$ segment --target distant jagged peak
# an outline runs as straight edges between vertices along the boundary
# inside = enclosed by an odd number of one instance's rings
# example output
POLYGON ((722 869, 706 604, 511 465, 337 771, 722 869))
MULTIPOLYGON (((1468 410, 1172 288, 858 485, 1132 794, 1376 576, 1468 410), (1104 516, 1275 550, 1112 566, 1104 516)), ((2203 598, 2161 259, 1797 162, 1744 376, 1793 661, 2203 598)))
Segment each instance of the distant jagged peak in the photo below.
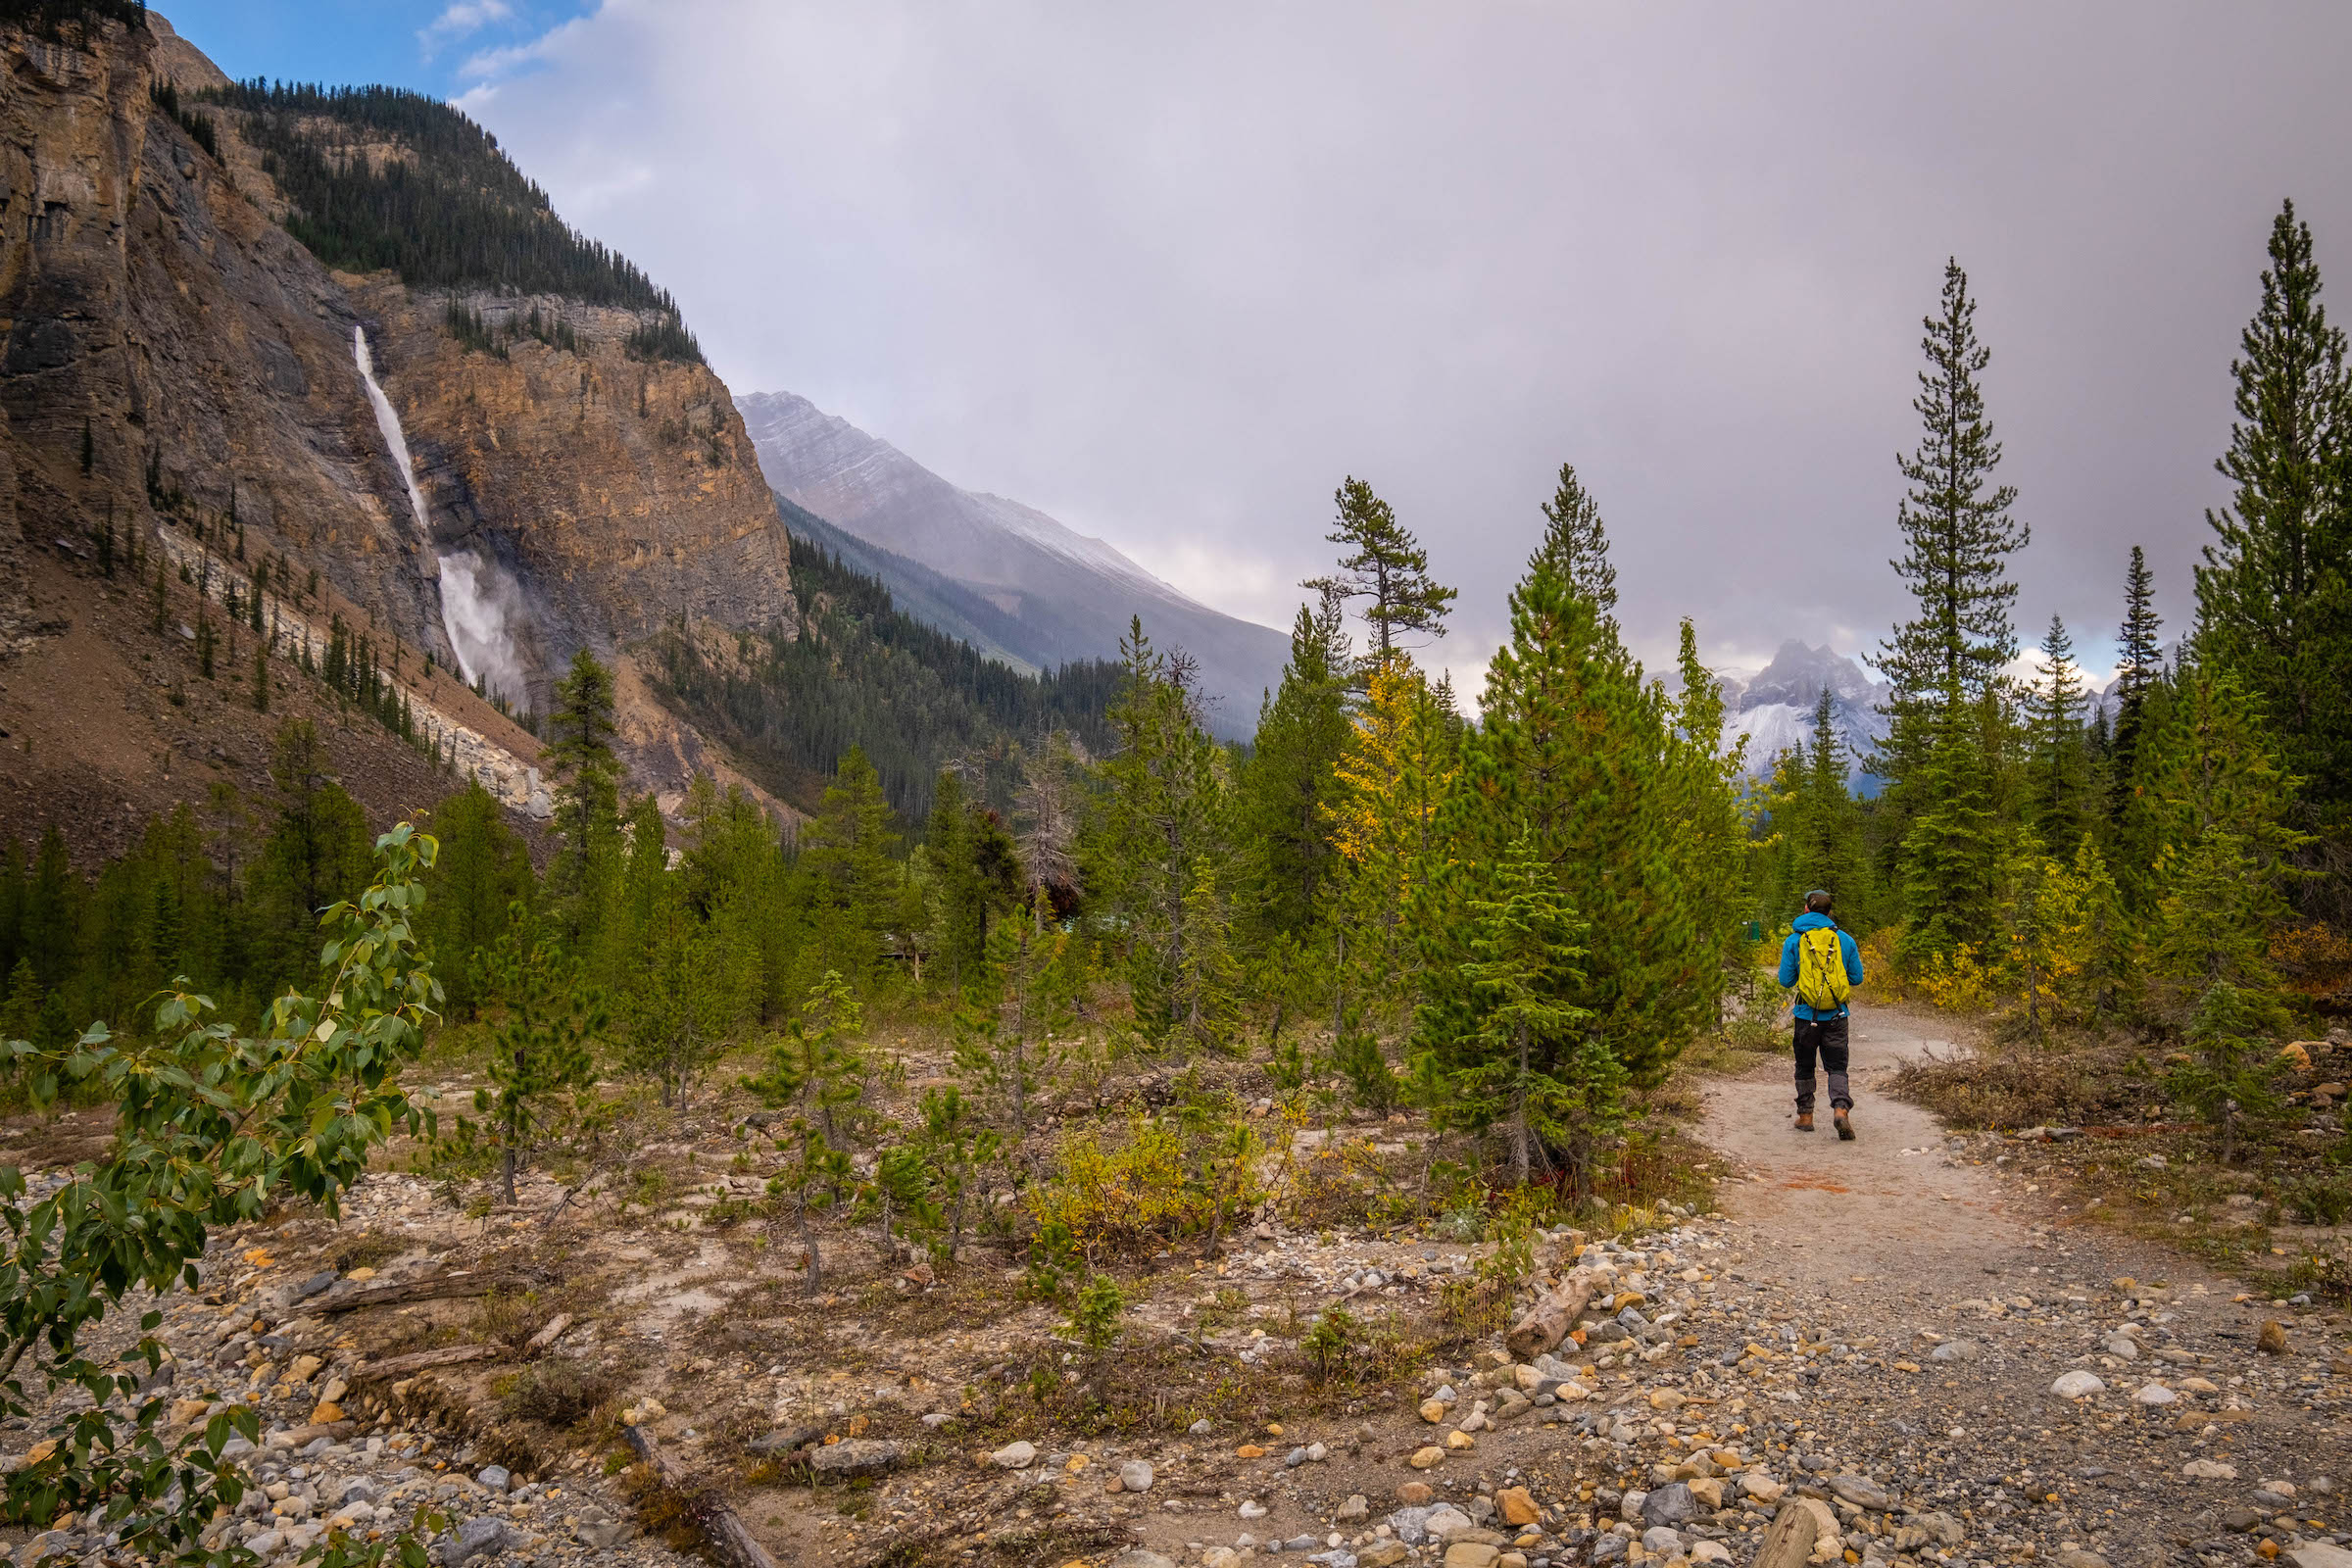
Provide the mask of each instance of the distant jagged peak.
POLYGON ((1737 705, 1741 710, 1777 703, 1809 710, 1826 687, 1839 703, 1863 709, 1882 701, 1888 687, 1873 678, 1853 658, 1837 654, 1827 646, 1813 647, 1793 638, 1784 642, 1770 664, 1742 683, 1737 705))

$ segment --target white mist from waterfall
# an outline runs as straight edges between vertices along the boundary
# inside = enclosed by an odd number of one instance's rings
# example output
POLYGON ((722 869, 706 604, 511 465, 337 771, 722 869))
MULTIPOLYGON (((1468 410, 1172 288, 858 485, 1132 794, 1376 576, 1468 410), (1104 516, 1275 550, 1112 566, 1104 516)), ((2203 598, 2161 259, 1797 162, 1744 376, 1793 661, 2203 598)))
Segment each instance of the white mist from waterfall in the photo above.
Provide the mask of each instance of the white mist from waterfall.
MULTIPOLYGON (((507 622, 512 589, 496 566, 469 550, 436 547, 445 629, 465 679, 519 703, 524 695, 524 676, 507 622)), ((363 377, 378 427, 405 483, 416 530, 429 545, 432 540, 425 504, 414 473, 413 464, 399 417, 373 374, 371 353, 363 326, 355 325, 355 360, 363 377)))

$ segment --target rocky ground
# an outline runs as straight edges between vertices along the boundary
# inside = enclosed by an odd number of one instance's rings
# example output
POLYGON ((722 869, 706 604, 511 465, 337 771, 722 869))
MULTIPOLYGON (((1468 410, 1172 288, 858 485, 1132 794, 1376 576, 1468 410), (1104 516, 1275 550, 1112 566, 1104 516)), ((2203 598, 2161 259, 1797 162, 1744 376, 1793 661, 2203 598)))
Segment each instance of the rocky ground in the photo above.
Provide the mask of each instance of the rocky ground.
MULTIPOLYGON (((1882 1009, 1856 1020, 1859 1142, 1791 1133, 1780 1063, 1711 1087, 1702 1134, 1723 1164, 1716 1210, 1622 1212, 1609 1233, 1546 1232, 1538 1241, 1539 1279, 1599 1269, 1607 1289, 1580 1336, 1524 1364, 1451 1316, 1492 1252, 1429 1222, 1398 1231, 1307 1225, 1280 1206, 1221 1260, 1168 1253, 1124 1280, 1137 1302, 1111 1350, 1089 1352, 1062 1330, 1063 1310, 1024 1298, 994 1251, 939 1273, 839 1234, 827 1242, 828 1290, 811 1298, 785 1232, 734 1216, 760 1170, 723 1102, 672 1123, 573 1198, 542 1182, 514 1209, 458 1206, 416 1175, 370 1176, 338 1225, 298 1212, 220 1241, 200 1293, 172 1303, 165 1327, 182 1421, 242 1397, 261 1407, 266 1443, 250 1458, 266 1491, 219 1532, 289 1560, 333 1522, 381 1533, 429 1504, 444 1562, 489 1553, 535 1565, 667 1561, 714 1505, 729 1505, 779 1563, 1327 1564, 1334 1568, 1752 1562, 1776 1509, 1814 1509, 1826 1532, 1815 1560, 1921 1564, 2352 1563, 2340 1487, 2352 1484, 2352 1358, 2344 1317, 2325 1304, 2265 1297, 2083 1216, 2074 1196, 2005 1162, 2008 1139, 1947 1134, 1923 1112, 1873 1092, 1902 1055, 1933 1044, 1934 1026, 1882 1009), (654 1490, 619 1440, 629 1427, 660 1442, 686 1484, 654 1490), (1358 1327, 1333 1365, 1318 1366, 1303 1341, 1334 1305, 1358 1327), (434 1281, 407 1299, 350 1307, 399 1282, 434 1281), (408 1371, 429 1353, 474 1357, 408 1371)), ((1417 1128, 1320 1127, 1300 1158, 1357 1146, 1411 1170, 1417 1128)), ((70 1123, 16 1146, 19 1160, 87 1152, 70 1123)), ((104 1554, 70 1524, 13 1553, 104 1554)))

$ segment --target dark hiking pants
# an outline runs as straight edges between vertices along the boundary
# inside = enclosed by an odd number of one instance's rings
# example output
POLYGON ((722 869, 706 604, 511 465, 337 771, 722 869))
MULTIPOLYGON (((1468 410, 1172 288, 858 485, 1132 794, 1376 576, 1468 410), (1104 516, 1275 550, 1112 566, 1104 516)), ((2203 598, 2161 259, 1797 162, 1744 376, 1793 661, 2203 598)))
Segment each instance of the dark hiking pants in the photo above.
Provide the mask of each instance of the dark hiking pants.
POLYGON ((1816 1057, 1828 1075, 1830 1100, 1833 1107, 1852 1109, 1847 1078, 1849 1017, 1838 1016, 1811 1020, 1799 1018, 1794 1021, 1794 1045, 1796 1106, 1799 1112, 1809 1112, 1814 1108, 1816 1089, 1816 1057))

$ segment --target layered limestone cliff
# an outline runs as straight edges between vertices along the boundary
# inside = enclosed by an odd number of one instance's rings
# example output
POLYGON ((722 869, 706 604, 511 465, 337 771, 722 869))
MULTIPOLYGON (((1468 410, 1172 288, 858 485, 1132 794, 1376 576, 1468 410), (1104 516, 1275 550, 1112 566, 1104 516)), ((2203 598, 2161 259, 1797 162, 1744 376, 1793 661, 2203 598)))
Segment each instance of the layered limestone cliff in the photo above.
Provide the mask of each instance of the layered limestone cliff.
MULTIPOLYGON (((171 560, 219 559, 223 576, 282 559, 277 594, 318 572, 318 589, 271 607, 287 642, 325 636, 324 605, 366 621, 377 638, 457 667, 450 612, 460 587, 509 641, 514 705, 544 710, 563 666, 583 647, 609 660, 675 618, 735 629, 792 621, 786 536, 725 387, 704 366, 633 360, 624 346, 636 317, 554 298, 458 297, 476 319, 519 328, 535 307, 547 335, 470 351, 449 327, 450 295, 415 293, 390 274, 334 274, 280 226, 287 206, 227 109, 187 104, 213 122, 217 154, 154 101, 154 84, 220 85, 220 73, 157 16, 146 29, 102 23, 50 39, 0 26, 0 656, 70 622, 72 604, 40 601, 26 551, 84 552, 105 530, 164 540, 171 560), (363 340, 415 461, 404 475, 354 354, 363 340)), ((639 787, 674 796, 694 765, 725 773, 724 760, 658 708, 641 682, 623 681, 622 729, 639 787)), ((504 778, 510 802, 528 807, 528 763, 478 701, 445 678, 435 717, 466 737, 472 768, 504 778)))

